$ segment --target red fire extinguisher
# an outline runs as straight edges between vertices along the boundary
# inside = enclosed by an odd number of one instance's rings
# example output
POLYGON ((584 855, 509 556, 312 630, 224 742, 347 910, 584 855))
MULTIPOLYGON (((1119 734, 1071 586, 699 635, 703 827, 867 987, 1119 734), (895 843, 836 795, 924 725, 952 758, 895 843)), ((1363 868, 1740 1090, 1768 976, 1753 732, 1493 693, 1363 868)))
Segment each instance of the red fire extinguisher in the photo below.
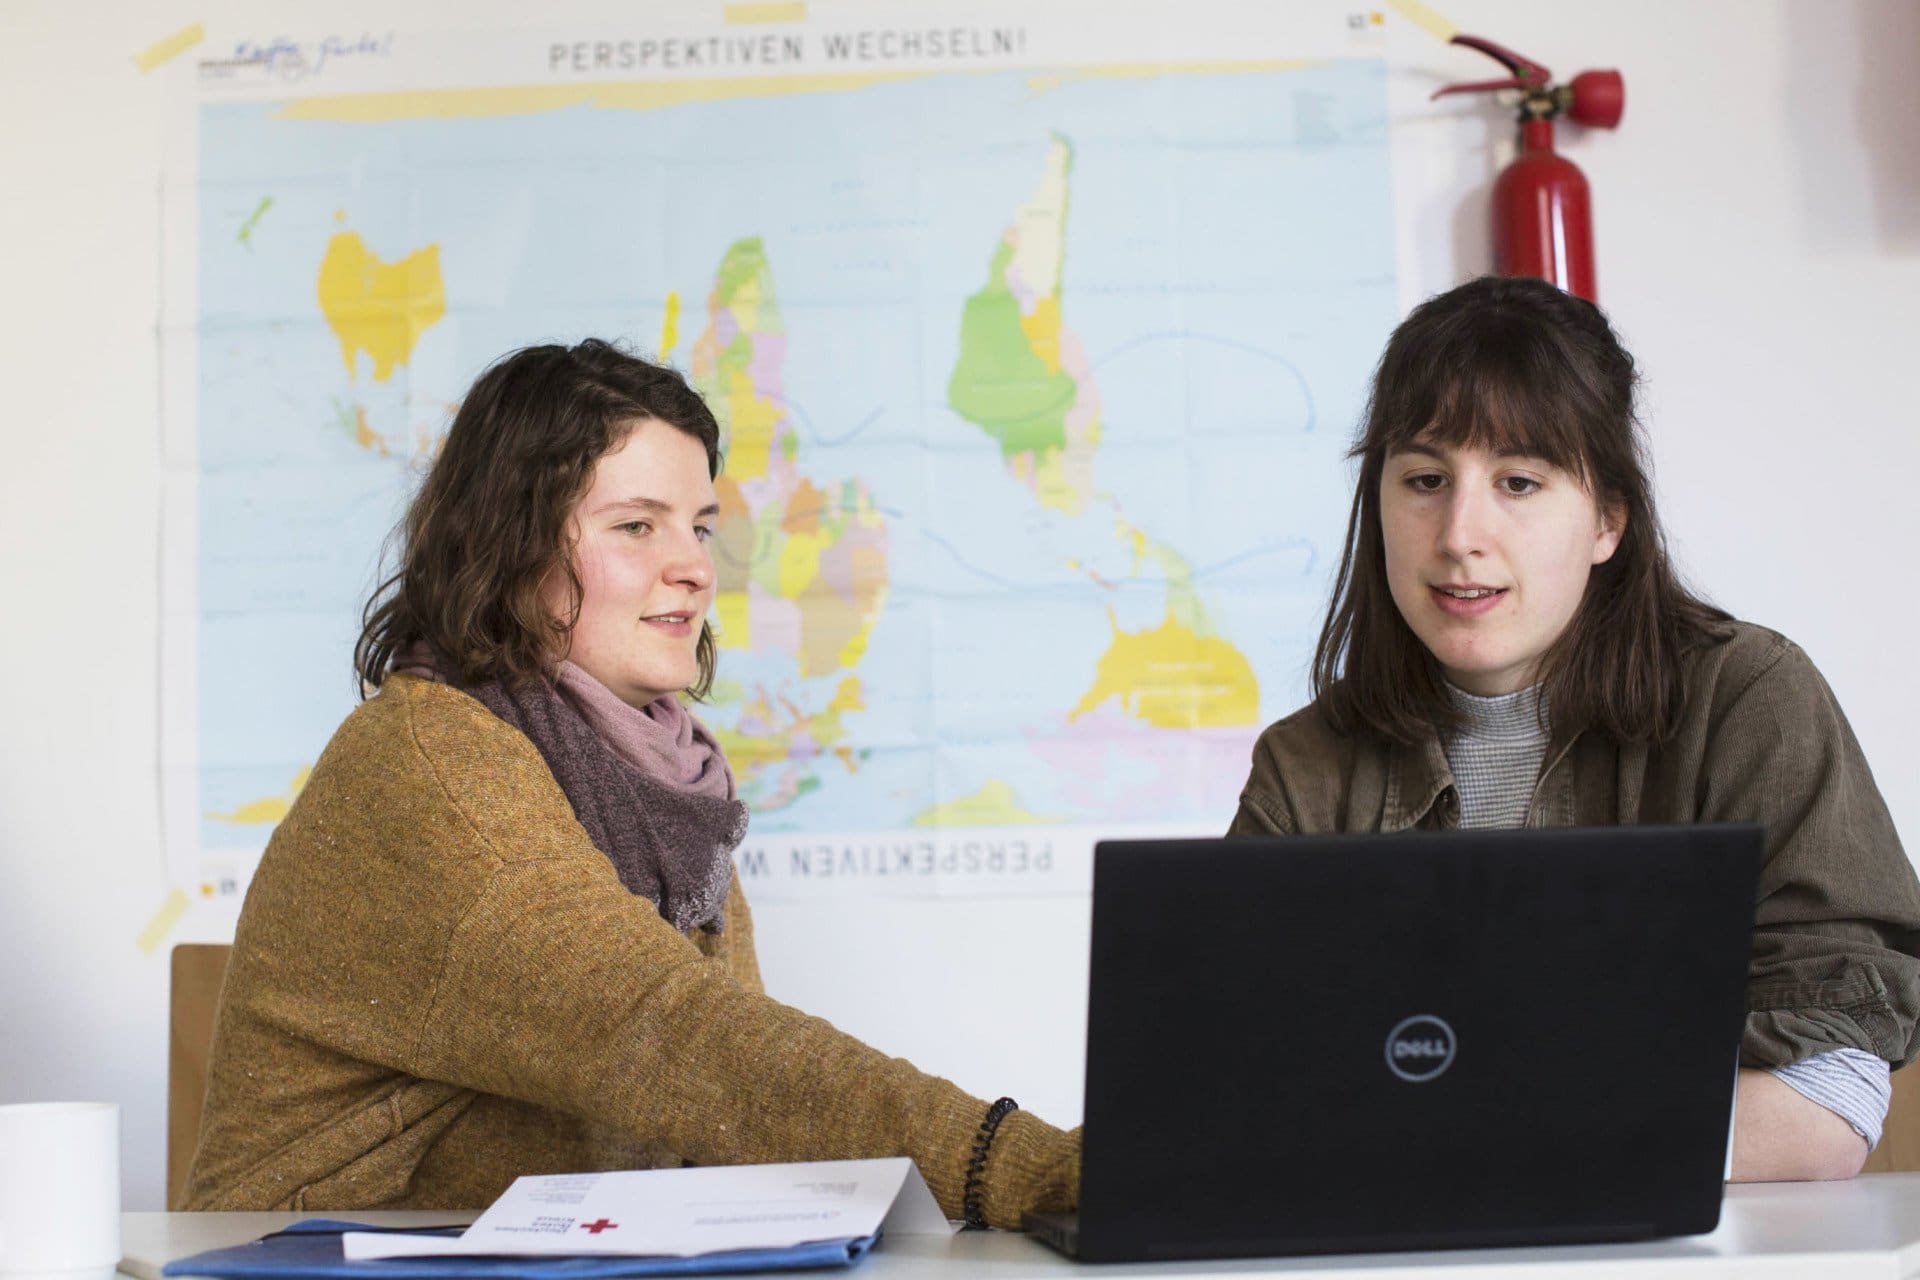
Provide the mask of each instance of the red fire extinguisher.
POLYGON ((1496 177, 1491 204, 1495 272, 1499 274, 1540 277, 1578 296, 1597 301, 1589 185, 1580 168, 1553 150, 1555 118, 1562 114, 1582 125, 1607 129, 1617 125, 1624 108, 1624 83, 1618 70, 1584 70, 1566 85, 1552 85, 1548 68, 1489 41, 1469 35, 1455 35, 1450 42, 1483 52, 1503 64, 1511 74, 1509 78, 1447 85, 1434 93, 1433 98, 1458 93, 1515 89, 1522 93, 1519 109, 1519 155, 1496 177))

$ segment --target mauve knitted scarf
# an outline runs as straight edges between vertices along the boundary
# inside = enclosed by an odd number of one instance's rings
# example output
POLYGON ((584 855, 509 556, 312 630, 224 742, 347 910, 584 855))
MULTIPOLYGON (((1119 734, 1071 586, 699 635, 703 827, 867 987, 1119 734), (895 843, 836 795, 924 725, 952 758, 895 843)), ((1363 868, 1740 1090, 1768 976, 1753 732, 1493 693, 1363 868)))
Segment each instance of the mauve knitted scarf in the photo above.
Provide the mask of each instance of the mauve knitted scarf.
POLYGON ((656 904, 662 916, 684 934, 701 927, 718 933, 724 926, 723 909, 732 874, 732 852, 745 836, 749 811, 736 795, 733 775, 717 742, 674 696, 663 697, 643 708, 632 707, 578 666, 563 661, 553 680, 542 680, 515 692, 498 680, 464 688, 449 680, 436 661, 416 647, 400 657, 393 670, 452 683, 530 739, 549 767, 593 843, 610 859, 624 887, 656 904))

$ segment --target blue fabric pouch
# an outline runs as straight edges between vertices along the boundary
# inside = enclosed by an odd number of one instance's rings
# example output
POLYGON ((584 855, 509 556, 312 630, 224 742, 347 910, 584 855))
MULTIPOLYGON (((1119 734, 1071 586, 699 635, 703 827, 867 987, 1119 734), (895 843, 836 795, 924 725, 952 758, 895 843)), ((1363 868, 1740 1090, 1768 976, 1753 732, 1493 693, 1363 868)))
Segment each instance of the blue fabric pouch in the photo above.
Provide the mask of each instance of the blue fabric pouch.
MULTIPOLYGON (((404 1258, 348 1262, 343 1256, 341 1237, 346 1232, 391 1230, 343 1221, 311 1219, 242 1245, 208 1251, 165 1264, 162 1275, 210 1277, 220 1280, 459 1280, 597 1280, 601 1278, 704 1275, 851 1267, 868 1253, 878 1236, 843 1238, 778 1249, 747 1249, 687 1257, 649 1256, 486 1257, 404 1258)), ((407 1230, 410 1234, 460 1235, 464 1226, 407 1230)))

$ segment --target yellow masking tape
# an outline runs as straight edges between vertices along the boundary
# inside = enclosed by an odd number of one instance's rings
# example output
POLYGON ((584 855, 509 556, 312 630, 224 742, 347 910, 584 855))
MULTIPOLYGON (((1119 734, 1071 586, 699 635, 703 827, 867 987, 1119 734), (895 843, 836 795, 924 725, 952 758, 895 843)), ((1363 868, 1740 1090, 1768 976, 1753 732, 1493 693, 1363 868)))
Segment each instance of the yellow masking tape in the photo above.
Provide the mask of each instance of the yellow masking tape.
POLYGON ((1403 17, 1411 21, 1443 42, 1450 42, 1458 32, 1457 28, 1420 0, 1389 0, 1389 7, 1403 17))
POLYGON ((189 906, 189 900, 185 892, 176 887, 168 895, 163 903, 137 937, 136 942, 142 952, 150 954, 155 950, 185 914, 189 906))
POLYGON ((141 72, 149 72, 203 41, 205 37, 204 23, 196 22, 152 45, 133 59, 141 72))
POLYGON ((783 2, 727 4, 724 9, 724 21, 728 24, 744 24, 798 22, 806 20, 806 5, 803 0, 783 0, 783 2))

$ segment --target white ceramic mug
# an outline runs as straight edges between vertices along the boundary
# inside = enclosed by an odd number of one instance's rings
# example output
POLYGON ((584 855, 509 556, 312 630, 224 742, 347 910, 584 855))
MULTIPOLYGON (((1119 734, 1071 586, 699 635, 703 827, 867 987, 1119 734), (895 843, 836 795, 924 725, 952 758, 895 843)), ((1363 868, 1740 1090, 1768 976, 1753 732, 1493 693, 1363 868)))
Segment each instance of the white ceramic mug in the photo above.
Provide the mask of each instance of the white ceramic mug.
POLYGON ((110 1273, 120 1260, 119 1110, 117 1104, 73 1102, 0 1105, 0 1277, 86 1271, 110 1273))

